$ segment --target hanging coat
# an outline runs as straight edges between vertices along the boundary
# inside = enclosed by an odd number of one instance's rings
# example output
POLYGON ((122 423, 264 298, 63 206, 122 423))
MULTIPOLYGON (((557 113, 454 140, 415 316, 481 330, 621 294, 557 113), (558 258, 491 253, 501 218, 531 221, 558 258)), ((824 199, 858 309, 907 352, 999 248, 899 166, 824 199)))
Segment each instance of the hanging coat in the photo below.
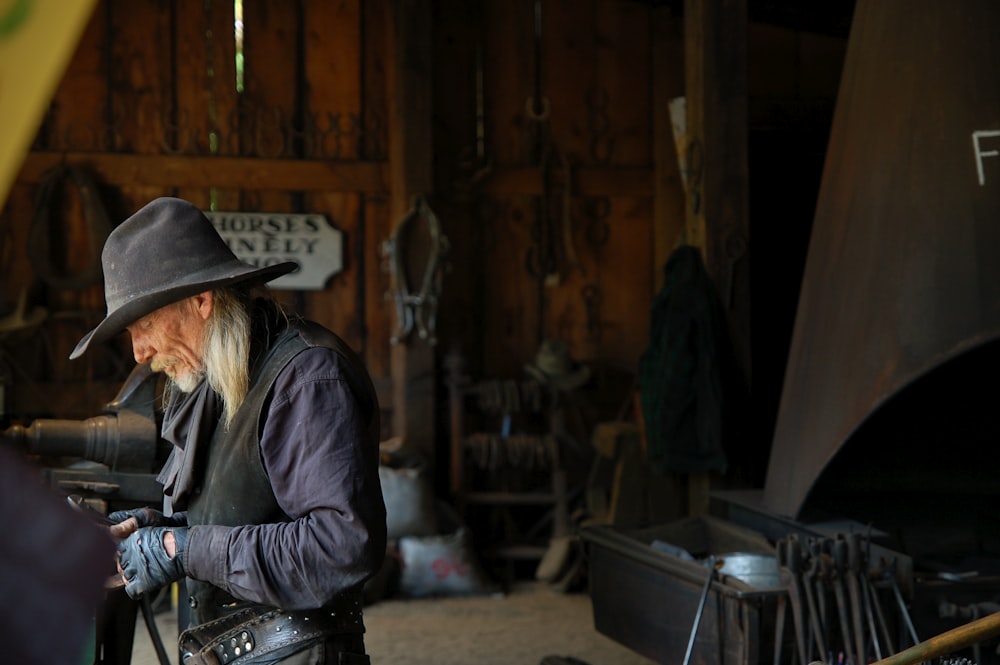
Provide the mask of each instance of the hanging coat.
POLYGON ((699 249, 682 245, 672 253, 664 267, 664 285, 654 299, 651 310, 649 345, 640 358, 638 374, 642 412, 644 418, 649 459, 655 470, 685 472, 724 471, 728 464, 723 441, 725 431, 724 360, 729 341, 724 314, 714 284, 705 269, 699 249))

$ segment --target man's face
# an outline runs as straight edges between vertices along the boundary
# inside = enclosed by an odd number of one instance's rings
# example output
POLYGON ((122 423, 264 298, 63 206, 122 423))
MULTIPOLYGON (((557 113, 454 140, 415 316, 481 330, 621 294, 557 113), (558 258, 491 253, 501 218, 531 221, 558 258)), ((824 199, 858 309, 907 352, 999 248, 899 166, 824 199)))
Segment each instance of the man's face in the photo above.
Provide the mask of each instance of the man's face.
POLYGON ((139 363, 150 362, 153 370, 165 372, 181 391, 188 392, 194 390, 205 373, 204 350, 208 314, 211 310, 211 295, 208 293, 208 305, 206 309, 204 299, 206 293, 157 309, 126 328, 130 332, 135 360, 139 363))

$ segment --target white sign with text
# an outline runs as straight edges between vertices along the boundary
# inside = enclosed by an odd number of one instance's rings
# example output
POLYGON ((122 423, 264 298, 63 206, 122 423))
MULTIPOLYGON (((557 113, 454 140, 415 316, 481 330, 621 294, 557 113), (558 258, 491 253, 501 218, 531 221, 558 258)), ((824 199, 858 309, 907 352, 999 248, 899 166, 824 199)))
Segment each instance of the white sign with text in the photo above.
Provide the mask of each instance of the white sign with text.
POLYGON ((343 247, 342 232, 334 228, 323 215, 261 212, 207 212, 206 214, 235 255, 247 263, 262 267, 288 261, 298 263, 298 269, 269 283, 270 288, 294 290, 322 290, 331 276, 343 269, 343 247))

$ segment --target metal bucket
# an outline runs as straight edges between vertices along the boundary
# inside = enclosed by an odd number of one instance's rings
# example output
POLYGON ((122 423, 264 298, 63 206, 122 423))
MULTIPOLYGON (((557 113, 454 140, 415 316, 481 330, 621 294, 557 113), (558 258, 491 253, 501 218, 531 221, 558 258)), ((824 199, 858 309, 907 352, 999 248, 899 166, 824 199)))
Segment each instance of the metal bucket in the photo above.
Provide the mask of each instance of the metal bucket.
POLYGON ((720 573, 739 580, 757 589, 771 589, 781 587, 776 556, 765 554, 735 552, 718 555, 723 561, 723 565, 719 569, 720 573))

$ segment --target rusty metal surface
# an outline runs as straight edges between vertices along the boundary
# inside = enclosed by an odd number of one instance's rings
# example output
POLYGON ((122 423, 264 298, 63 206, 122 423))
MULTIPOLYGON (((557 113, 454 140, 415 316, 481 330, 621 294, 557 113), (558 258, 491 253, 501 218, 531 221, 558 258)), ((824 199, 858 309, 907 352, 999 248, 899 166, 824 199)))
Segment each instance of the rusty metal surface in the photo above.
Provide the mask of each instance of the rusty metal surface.
POLYGON ((1000 4, 991 0, 859 0, 851 31, 811 237, 767 475, 764 502, 775 513, 797 518, 816 480, 851 435, 882 404, 931 369, 1000 336, 1000 157, 988 153, 1000 148, 1000 42, 993 34, 1000 23, 1000 4))

